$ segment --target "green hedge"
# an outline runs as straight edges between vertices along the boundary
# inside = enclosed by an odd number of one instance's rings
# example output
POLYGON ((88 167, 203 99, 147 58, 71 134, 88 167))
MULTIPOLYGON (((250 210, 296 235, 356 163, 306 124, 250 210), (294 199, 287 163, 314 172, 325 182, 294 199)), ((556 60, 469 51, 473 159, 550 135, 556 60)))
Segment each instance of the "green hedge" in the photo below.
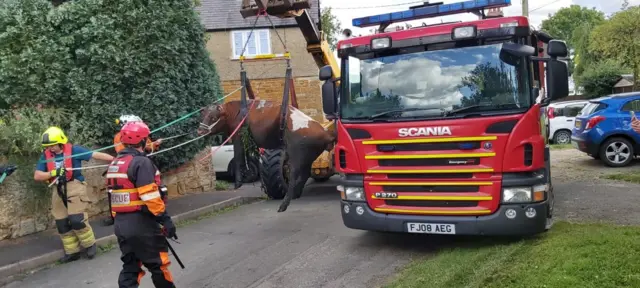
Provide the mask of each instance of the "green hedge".
MULTIPOLYGON (((67 2, 54 8, 49 0, 2 0, 0 4, 0 94, 7 104, 13 106, 28 106, 37 103, 53 108, 64 108, 72 118, 69 125, 61 122, 46 124, 63 126, 75 144, 109 146, 117 129, 114 120, 122 114, 137 114, 153 129, 206 105, 221 97, 221 90, 216 68, 205 47, 204 29, 190 0, 88 0, 67 2)), ((163 170, 174 168, 193 158, 194 154, 202 150, 210 139, 206 138, 155 157, 163 170)), ((152 139, 190 132, 194 132, 190 136, 168 141, 162 146, 166 148, 195 137, 195 130, 199 121, 196 116, 153 134, 152 139)), ((29 136, 37 139, 42 131, 29 136)))

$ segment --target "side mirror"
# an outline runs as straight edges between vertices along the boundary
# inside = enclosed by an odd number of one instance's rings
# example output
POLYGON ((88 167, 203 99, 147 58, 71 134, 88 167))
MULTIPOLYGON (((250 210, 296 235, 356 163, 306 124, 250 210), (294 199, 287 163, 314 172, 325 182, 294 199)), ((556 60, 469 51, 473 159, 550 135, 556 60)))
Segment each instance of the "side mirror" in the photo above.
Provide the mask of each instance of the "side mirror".
POLYGON ((561 61, 552 59, 547 62, 546 77, 547 81, 548 97, 551 100, 555 100, 563 98, 568 96, 569 92, 568 77, 568 71, 567 64, 561 61))
POLYGON ((335 82, 329 80, 324 82, 322 86, 322 93, 323 111, 326 116, 327 114, 327 119, 331 120, 332 116, 336 114, 336 102, 337 102, 335 82))
POLYGON ((550 40, 547 47, 547 54, 552 58, 563 58, 568 56, 568 49, 566 44, 564 41, 556 40, 550 40))
POLYGON ((333 71, 331 67, 332 66, 326 65, 319 70, 319 79, 322 81, 326 81, 332 79, 333 75, 333 71))
POLYGON ((535 48, 531 46, 513 43, 503 43, 501 50, 499 54, 499 59, 504 62, 512 66, 518 65, 522 58, 522 57, 535 56, 535 48))

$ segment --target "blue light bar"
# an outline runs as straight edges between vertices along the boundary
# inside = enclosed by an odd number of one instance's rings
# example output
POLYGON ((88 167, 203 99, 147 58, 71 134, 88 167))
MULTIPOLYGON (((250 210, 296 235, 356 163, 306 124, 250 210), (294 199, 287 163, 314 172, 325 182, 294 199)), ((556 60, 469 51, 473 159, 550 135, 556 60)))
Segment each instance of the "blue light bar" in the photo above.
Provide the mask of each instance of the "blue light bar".
POLYGON ((511 0, 473 0, 447 4, 420 7, 413 9, 399 12, 395 12, 353 19, 351 24, 356 27, 365 27, 379 25, 385 23, 414 20, 427 18, 464 13, 475 12, 484 9, 506 7, 511 5, 511 0))

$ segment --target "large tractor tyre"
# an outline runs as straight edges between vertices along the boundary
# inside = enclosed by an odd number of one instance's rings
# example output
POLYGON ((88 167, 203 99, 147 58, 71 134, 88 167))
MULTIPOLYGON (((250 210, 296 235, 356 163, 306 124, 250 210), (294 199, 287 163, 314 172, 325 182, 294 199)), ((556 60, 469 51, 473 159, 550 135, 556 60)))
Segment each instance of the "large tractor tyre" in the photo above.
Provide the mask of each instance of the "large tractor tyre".
POLYGON ((283 152, 282 149, 275 149, 273 150, 265 149, 260 158, 260 176, 265 192, 270 199, 283 199, 286 193, 287 186, 283 175, 283 171, 281 165, 281 160, 283 152))

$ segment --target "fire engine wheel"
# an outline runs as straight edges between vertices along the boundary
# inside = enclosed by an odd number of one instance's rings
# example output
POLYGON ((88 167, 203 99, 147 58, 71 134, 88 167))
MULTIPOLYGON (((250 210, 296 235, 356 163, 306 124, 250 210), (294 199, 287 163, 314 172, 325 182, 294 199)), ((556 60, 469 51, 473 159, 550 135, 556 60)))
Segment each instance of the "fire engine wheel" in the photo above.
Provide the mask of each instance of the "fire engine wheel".
POLYGON ((270 149, 265 149, 263 154, 260 157, 260 176, 265 194, 272 199, 283 199, 286 193, 286 180, 283 176, 283 170, 281 166, 281 160, 283 151, 280 149, 268 150, 270 149))

